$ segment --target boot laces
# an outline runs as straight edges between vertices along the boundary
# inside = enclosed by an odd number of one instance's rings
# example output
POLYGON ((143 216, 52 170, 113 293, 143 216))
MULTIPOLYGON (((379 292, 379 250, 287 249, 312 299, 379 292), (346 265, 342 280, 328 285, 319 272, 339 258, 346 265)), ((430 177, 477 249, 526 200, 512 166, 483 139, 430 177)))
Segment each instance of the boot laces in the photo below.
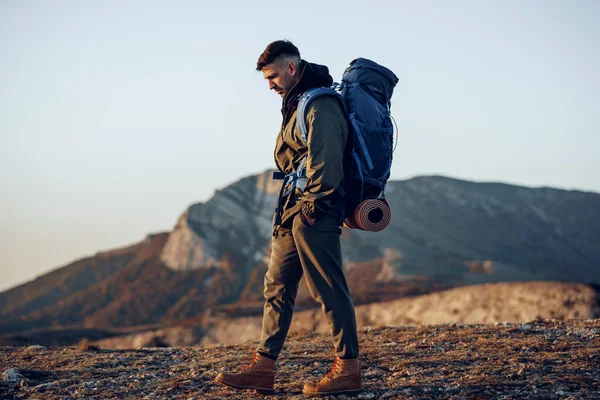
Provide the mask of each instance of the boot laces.
POLYGON ((241 371, 242 370, 243 371, 251 369, 259 358, 261 356, 255 351, 253 351, 253 352, 245 357, 242 363, 241 371))
POLYGON ((333 364, 329 372, 327 373, 325 378, 329 381, 331 381, 335 376, 336 375, 340 373, 340 361, 339 357, 335 357, 333 364))

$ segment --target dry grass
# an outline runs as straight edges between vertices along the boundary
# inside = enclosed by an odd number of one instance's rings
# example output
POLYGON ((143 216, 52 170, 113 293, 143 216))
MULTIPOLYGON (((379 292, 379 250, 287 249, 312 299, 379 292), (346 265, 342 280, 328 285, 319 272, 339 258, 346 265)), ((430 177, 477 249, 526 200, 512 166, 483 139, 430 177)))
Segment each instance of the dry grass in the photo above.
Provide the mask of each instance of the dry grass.
POLYGON ((76 347, 79 351, 83 352, 92 351, 97 351, 101 349, 96 345, 92 344, 87 338, 83 338, 85 339, 80 340, 77 345, 76 347))
MULTIPOLYGON (((533 321, 526 324, 407 326, 365 328, 360 330, 362 372, 365 390, 358 398, 377 399, 600 399, 600 320, 572 320, 566 321, 533 321)), ((247 399, 254 396, 253 392, 233 390, 216 384, 214 380, 219 371, 236 369, 254 346, 253 342, 238 345, 132 350, 100 350, 93 352, 81 352, 77 347, 53 348, 0 348, 0 373, 13 368, 25 377, 19 382, 0 382, 0 398, 19 399, 39 398, 48 399, 104 399, 109 398, 132 399, 247 399)), ((303 381, 316 379, 329 369, 332 358, 330 335, 310 334, 289 340, 277 365, 276 395, 265 398, 302 399, 301 389, 303 381)))

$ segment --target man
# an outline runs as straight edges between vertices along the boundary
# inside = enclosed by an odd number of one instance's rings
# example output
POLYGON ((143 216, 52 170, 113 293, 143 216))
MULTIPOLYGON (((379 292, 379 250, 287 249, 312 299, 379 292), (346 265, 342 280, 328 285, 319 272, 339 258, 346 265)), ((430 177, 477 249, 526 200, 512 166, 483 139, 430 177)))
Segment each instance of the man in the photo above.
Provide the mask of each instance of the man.
POLYGON ((303 140, 298 125, 297 105, 300 96, 309 89, 331 85, 333 81, 327 67, 302 60, 298 49, 290 41, 275 41, 267 46, 257 62, 257 68, 268 82, 269 88, 283 97, 282 110, 283 122, 276 141, 275 162, 281 173, 288 175, 297 171, 301 165, 305 167, 306 175, 305 186, 285 180, 274 220, 271 258, 264 281, 264 295, 266 299, 264 307, 262 333, 259 345, 250 364, 240 373, 220 373, 216 380, 221 384, 240 389, 254 389, 262 393, 273 393, 275 364, 287 336, 291 321, 299 283, 303 273, 312 297, 321 304, 331 329, 335 350, 335 360, 329 373, 320 382, 304 384, 304 395, 320 395, 357 392, 362 389, 358 358, 358 341, 354 308, 342 267, 340 240, 340 200, 339 189, 343 179, 343 156, 348 134, 346 119, 338 100, 329 96, 318 97, 309 107, 306 120, 308 135, 307 141, 303 140))

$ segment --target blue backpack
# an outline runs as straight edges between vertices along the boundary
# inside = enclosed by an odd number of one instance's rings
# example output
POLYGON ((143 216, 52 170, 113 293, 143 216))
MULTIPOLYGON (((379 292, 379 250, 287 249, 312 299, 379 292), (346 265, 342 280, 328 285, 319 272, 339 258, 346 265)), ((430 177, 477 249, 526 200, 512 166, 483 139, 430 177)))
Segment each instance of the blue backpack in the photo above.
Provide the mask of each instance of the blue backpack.
MULTIPOLYGON (((330 87, 317 88, 306 91, 299 100, 297 119, 302 138, 306 143, 308 135, 306 120, 308 110, 312 101, 321 96, 333 96, 338 99, 347 117, 350 135, 348 139, 344 157, 344 167, 345 177, 343 186, 340 190, 343 201, 342 221, 345 215, 351 216, 358 205, 365 199, 384 199, 385 186, 390 175, 394 142, 394 125, 390 114, 392 93, 398 79, 392 71, 368 59, 358 58, 351 62, 343 74, 341 83, 335 83, 330 87)), ((294 174, 297 179, 305 178, 303 165, 294 174)))

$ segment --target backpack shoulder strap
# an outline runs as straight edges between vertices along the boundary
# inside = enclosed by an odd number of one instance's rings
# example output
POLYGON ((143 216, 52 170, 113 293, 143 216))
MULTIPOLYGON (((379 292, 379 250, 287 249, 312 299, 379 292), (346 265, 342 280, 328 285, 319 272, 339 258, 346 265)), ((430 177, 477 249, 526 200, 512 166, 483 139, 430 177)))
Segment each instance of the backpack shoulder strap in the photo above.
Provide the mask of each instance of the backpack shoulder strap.
POLYGON ((316 99, 323 96, 332 96, 337 98, 346 116, 346 110, 340 93, 331 87, 319 87, 307 91, 300 97, 297 110, 297 121, 300 132, 301 132, 302 140, 306 143, 308 139, 308 129, 306 123, 306 119, 308 111, 312 102, 316 99))

